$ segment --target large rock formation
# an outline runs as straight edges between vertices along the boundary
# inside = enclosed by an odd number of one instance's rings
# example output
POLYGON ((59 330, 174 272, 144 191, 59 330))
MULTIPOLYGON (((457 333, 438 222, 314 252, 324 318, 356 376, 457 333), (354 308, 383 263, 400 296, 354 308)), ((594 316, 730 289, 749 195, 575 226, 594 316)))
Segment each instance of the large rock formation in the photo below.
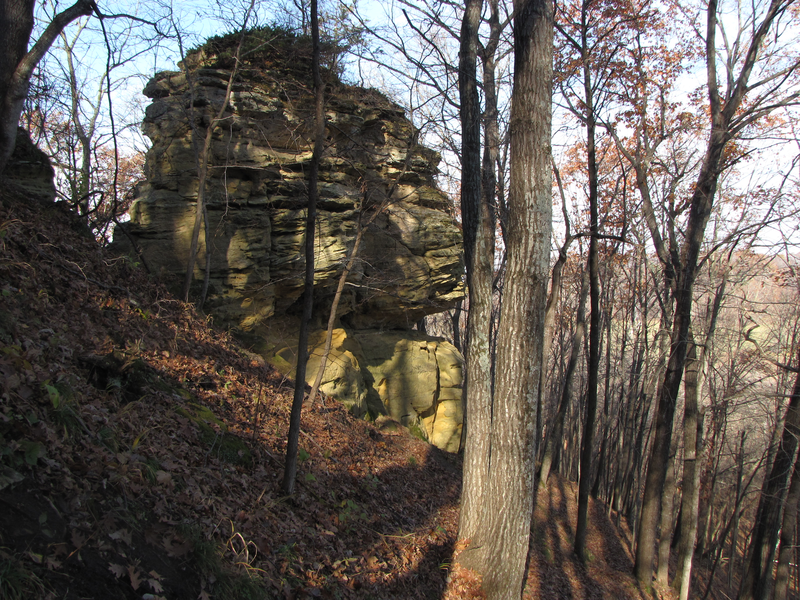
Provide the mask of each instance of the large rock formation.
MULTIPOLYGON (((338 311, 337 366, 329 366, 323 391, 349 402, 356 412, 389 413, 405 423, 421 423, 438 446, 453 448, 460 431, 460 408, 442 404, 442 389, 460 390, 460 357, 448 343, 409 332, 420 317, 449 309, 462 294, 461 232, 449 212, 450 203, 434 182, 439 155, 417 143, 417 132, 399 107, 377 92, 345 85, 328 71, 326 89, 326 136, 319 183, 320 194, 315 263, 315 327, 322 328, 329 314, 333 293, 354 243, 360 217, 376 216, 365 229, 360 253, 338 311), (410 395, 423 368, 407 371, 408 384, 397 382, 411 348, 424 348, 432 374, 424 402, 410 395), (378 370, 378 365, 396 365, 390 375, 378 370), (444 411, 453 431, 443 434, 444 411), (452 374, 442 376, 442 362, 452 366, 452 374)), ((209 293, 205 307, 219 324, 237 330, 274 362, 292 368, 285 355, 296 330, 304 267, 303 249, 309 163, 312 151, 313 103, 303 42, 284 35, 278 53, 263 46, 236 75, 229 104, 213 131, 206 190, 209 242, 202 231, 194 275, 197 291, 203 282, 206 250, 210 249, 209 293)), ((125 236, 115 236, 123 247, 129 236, 136 241, 150 269, 180 288, 188 260, 198 189, 197 153, 209 123, 222 107, 231 73, 226 51, 218 44, 195 53, 180 72, 161 72, 147 86, 144 93, 152 99, 142 128, 153 144, 147 156, 146 182, 140 186, 125 236)), ((461 392, 445 392, 449 403, 461 392)), ((317 372, 311 364, 309 379, 317 372)))

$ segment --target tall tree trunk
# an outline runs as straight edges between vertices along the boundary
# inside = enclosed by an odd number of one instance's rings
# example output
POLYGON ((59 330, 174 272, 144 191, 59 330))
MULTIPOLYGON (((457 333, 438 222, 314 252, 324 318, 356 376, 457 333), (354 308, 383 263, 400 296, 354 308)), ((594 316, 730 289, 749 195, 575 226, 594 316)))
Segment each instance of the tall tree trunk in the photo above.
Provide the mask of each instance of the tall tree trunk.
POLYGON ((701 385, 701 372, 702 366, 698 360, 694 341, 691 337, 687 359, 684 386, 684 447, 683 492, 681 503, 681 516, 678 546, 678 564, 674 584, 679 591, 680 600, 687 600, 689 592, 696 534, 699 503, 699 459, 702 455, 703 416, 698 407, 698 396, 701 385))
MULTIPOLYGON (((729 558, 728 587, 733 587, 733 576, 737 562, 737 554, 739 531, 739 522, 741 510, 738 506, 733 515, 730 556, 729 558)), ((742 429, 740 436, 739 450, 737 454, 737 472, 736 495, 737 503, 739 503, 742 496, 742 485, 744 473, 744 449, 746 438, 746 430, 742 429)))
POLYGON ((684 386, 684 459, 683 490, 681 513, 683 517, 679 531, 678 554, 678 564, 674 587, 679 590, 679 600, 686 600, 689 593, 699 510, 699 459, 702 455, 703 412, 699 408, 699 397, 703 388, 705 367, 710 348, 714 338, 717 322, 728 280, 729 270, 726 270, 716 290, 709 316, 706 334, 698 355, 696 344, 691 329, 689 333, 689 346, 687 356, 684 386))
MULTIPOLYGON (((590 62, 587 51, 586 29, 582 27, 582 36, 585 116, 586 114, 589 197, 590 211, 590 240, 588 264, 590 286, 590 315, 588 363, 585 424, 581 449, 577 523, 575 537, 574 550, 580 562, 585 562, 585 549, 588 519, 589 494, 592 482, 592 463, 598 392, 598 378, 600 359, 600 338, 601 334, 600 311, 600 294, 598 260, 598 172, 595 139, 596 122, 594 109, 590 62)), ((584 22, 588 3, 583 3, 584 22)))
POLYGON ((478 32, 482 7, 482 0, 467 0, 461 29, 459 71, 460 114, 462 127, 461 186, 461 208, 469 303, 467 322, 466 366, 464 391, 465 411, 465 448, 459 532, 459 539, 473 539, 482 519, 483 504, 489 474, 492 407, 492 379, 490 337, 490 325, 492 318, 493 239, 494 223, 491 207, 483 202, 481 167, 481 117, 476 74, 477 64, 478 32))
MULTIPOLYGON (((691 321, 692 295, 704 233, 711 212, 719 178, 726 165, 723 157, 729 142, 737 135, 743 118, 738 114, 749 88, 749 81, 765 40, 773 25, 784 13, 787 7, 783 0, 772 0, 763 15, 762 21, 750 29, 752 36, 743 53, 741 62, 737 63, 739 73, 729 72, 724 80, 727 87, 722 94, 717 72, 718 56, 716 37, 718 26, 718 0, 709 0, 706 10, 705 54, 710 128, 706 150, 689 204, 684 241, 677 259, 674 285, 675 307, 669 359, 658 397, 654 441, 651 449, 645 484, 636 550, 635 573, 641 584, 649 589, 652 579, 653 557, 660 510, 660 500, 664 483, 676 401, 682 377, 688 342, 688 332, 691 321), (732 125, 737 118, 737 126, 732 125)), ((752 120, 758 119, 758 113, 751 113, 752 120)))
POLYGON ((308 341, 313 305, 314 270, 314 240, 318 194, 318 182, 319 168, 324 147, 325 127, 324 92, 320 68, 320 45, 317 0, 311 0, 312 57, 312 68, 315 96, 315 109, 314 146, 311 160, 308 191, 308 200, 305 239, 305 275, 303 299, 303 311, 299 334, 294 394, 290 419, 282 490, 285 495, 291 495, 294 491, 297 468, 298 446, 301 422, 301 413, 305 392, 305 375, 308 358, 308 341))
POLYGON ((571 353, 570 358, 563 379, 564 383, 560 400, 554 419, 546 440, 541 469, 539 475, 539 485, 546 488, 551 468, 558 468, 563 438, 563 427, 566 414, 572 395, 574 375, 578 362, 579 355, 582 347, 585 330, 585 308, 589 285, 589 278, 588 273, 584 272, 581 286, 571 353))
MULTIPOLYGON (((567 260, 569 247, 574 239, 571 233, 570 220, 566 202, 566 197, 558 168, 553 164, 553 173, 555 177, 561 200, 562 214, 564 220, 565 236, 564 242, 560 248, 558 257, 553 267, 551 275, 550 290, 545 311, 544 336, 542 351, 542 357, 545 376, 540 378, 539 393, 539 404, 537 408, 537 432, 540 441, 543 427, 542 421, 545 417, 544 412, 545 389, 548 378, 546 375, 553 338, 553 330, 558 302, 560 298, 562 289, 563 268, 567 260)), ((548 444, 546 439, 539 451, 543 462, 543 453, 546 449, 548 444)), ((546 480, 539 476, 537 480, 537 485, 546 484, 546 480)), ((560 378, 553 378, 558 381, 564 380, 560 378)))
POLYGON ((520 599, 524 582, 532 513, 534 457, 536 448, 535 425, 539 378, 542 370, 541 353, 550 251, 552 186, 550 153, 553 43, 553 4, 544 0, 516 0, 514 4, 514 30, 515 50, 510 122, 510 179, 506 235, 507 267, 497 346, 497 359, 502 368, 497 370, 492 411, 491 460, 481 520, 466 553, 469 565, 483 575, 483 588, 489 600, 520 599))
MULTIPOLYGON (((590 493, 593 498, 599 498, 601 494, 601 484, 605 478, 606 482, 604 498, 608 501, 608 478, 607 453, 608 439, 611 433, 609 429, 609 418, 611 399, 611 315, 607 313, 604 326, 606 331, 605 367, 605 376, 603 414, 599 429, 601 436, 601 443, 596 472, 590 493)), ((627 344, 627 322, 623 319, 623 325, 622 339, 619 350, 619 365, 624 363, 627 344)), ((620 401, 624 390, 624 382, 620 381, 620 388, 621 392, 620 401)), ((613 306, 613 293, 612 298, 608 305, 613 306)))
POLYGON ((660 531, 660 537, 658 547, 658 565, 656 575, 657 582, 664 587, 668 587, 669 562, 673 528, 673 518, 674 500, 677 487, 675 468, 677 448, 677 439, 674 435, 670 450, 670 455, 662 500, 662 505, 660 531))
POLYGON ((788 493, 786 499, 780 535, 778 555, 773 598, 777 600, 785 600, 788 596, 790 569, 790 562, 794 551, 797 532, 798 504, 800 504, 800 453, 798 451, 788 493))

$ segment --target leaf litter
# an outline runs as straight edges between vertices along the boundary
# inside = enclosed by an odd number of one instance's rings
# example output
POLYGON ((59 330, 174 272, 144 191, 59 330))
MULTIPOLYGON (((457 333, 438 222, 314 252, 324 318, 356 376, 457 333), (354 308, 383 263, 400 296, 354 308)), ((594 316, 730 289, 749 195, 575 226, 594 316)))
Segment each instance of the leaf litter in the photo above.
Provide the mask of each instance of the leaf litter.
MULTIPOLYGON (((0 558, 31 576, 27 587, 42 598, 297 598, 480 598, 480 578, 460 567, 455 558, 461 461, 409 435, 402 427, 392 432, 353 418, 340 403, 327 399, 303 410, 298 492, 283 498, 280 487, 293 385, 189 305, 179 301, 130 260, 100 249, 79 221, 64 206, 34 202, 9 187, 0 190, 0 505, 0 558)), ((629 538, 594 509, 588 545, 595 558, 585 570, 568 554, 571 484, 561 484, 540 495, 534 521, 526 598, 643 598, 630 574, 629 538)))
POLYGON ((436 598, 442 593, 456 531, 460 461, 403 432, 382 432, 355 418, 331 399, 303 409, 303 457, 295 496, 281 497, 280 483, 291 400, 291 383, 188 305, 178 301, 137 266, 98 247, 71 213, 57 205, 40 205, 5 189, 0 197, 0 374, 0 441, 3 482, 0 503, 14 508, 0 518, 0 546, 19 554, 27 550, 52 559, 50 574, 29 560, 23 565, 44 579, 50 597, 142 597, 143 589, 156 598, 224 597, 221 582, 247 578, 268 598, 436 598), (52 535, 46 535, 37 518, 46 512, 52 535))

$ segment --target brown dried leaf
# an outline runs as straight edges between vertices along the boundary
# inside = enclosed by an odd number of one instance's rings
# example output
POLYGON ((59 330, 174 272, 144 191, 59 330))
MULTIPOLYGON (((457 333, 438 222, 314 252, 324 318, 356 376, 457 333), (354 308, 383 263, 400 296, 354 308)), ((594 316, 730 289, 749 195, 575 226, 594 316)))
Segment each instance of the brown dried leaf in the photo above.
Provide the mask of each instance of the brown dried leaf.
POLYGON ((108 569, 114 574, 116 578, 121 578, 126 572, 126 568, 121 565, 113 563, 110 563, 108 569))
POLYGON ((141 573, 138 569, 136 565, 128 565, 127 570, 133 590, 137 590, 141 583, 141 573))
POLYGON ((191 551, 192 547, 191 542, 177 538, 165 538, 162 545, 169 555, 175 557, 179 557, 184 555, 191 551))
POLYGON ((130 531, 126 529, 120 529, 120 530, 113 532, 109 534, 109 538, 126 543, 128 546, 132 546, 132 535, 130 531))

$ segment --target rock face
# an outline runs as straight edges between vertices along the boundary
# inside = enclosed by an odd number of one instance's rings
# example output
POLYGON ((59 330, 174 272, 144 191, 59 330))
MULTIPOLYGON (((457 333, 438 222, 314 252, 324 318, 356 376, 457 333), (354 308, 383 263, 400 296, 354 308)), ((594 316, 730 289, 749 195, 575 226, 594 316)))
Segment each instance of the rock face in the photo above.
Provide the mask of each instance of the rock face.
MULTIPOLYGON (((328 318, 332 297, 361 222, 374 217, 364 229, 362 244, 338 311, 341 374, 332 373, 324 391, 349 402, 356 412, 387 413, 409 423, 438 420, 438 396, 425 388, 435 406, 406 396, 396 407, 384 405, 403 388, 396 376, 372 371, 380 364, 399 364, 394 349, 403 357, 422 343, 431 366, 440 364, 429 356, 450 353, 445 361, 459 361, 443 342, 408 331, 423 316, 449 309, 463 294, 460 230, 449 212, 451 204, 433 183, 439 156, 416 142, 417 132, 399 107, 377 92, 344 85, 329 73, 326 88, 326 139, 319 179, 320 200, 315 245, 315 326, 321 329, 328 318)), ((219 324, 241 332, 277 364, 291 363, 278 355, 284 345, 264 342, 295 328, 302 288, 304 264, 303 250, 309 164, 312 152, 313 98, 298 62, 292 69, 268 67, 270 60, 244 65, 234 81, 229 105, 213 131, 206 188, 209 241, 202 229, 194 276, 198 297, 204 274, 206 251, 210 251, 209 293, 205 307, 219 324)), ((231 73, 217 51, 205 50, 190 57, 188 70, 159 73, 144 91, 152 99, 142 128, 153 144, 147 156, 145 183, 140 186, 125 229, 136 241, 151 271, 180 288, 188 261, 199 184, 195 146, 201 147, 208 125, 221 110, 231 73)), ((452 390, 460 389, 460 362, 452 375, 452 390)), ((125 248, 128 236, 117 235, 114 242, 125 248)), ((446 408, 458 421, 461 410, 446 408)), ((420 370, 408 376, 411 388, 420 370)), ((309 379, 317 372, 311 364, 309 379)))
POLYGON ((25 129, 19 126, 14 151, 8 162, 5 174, 6 180, 24 189, 26 194, 30 197, 50 202, 56 198, 56 190, 54 180, 54 170, 47 155, 36 146, 25 129))
MULTIPOLYGON (((322 379, 321 391, 344 402, 355 415, 360 417, 386 415, 406 426, 417 426, 429 441, 440 448, 454 452, 459 450, 463 417, 462 402, 463 358, 453 345, 445 340, 410 331, 356 330, 337 328, 333 333, 331 350, 322 379)), ((281 338, 267 338, 265 344, 257 348, 284 372, 291 373, 296 363, 297 335, 281 338)), ((319 368, 326 332, 321 330, 311 336, 309 348, 308 381, 311 385, 319 368)))

